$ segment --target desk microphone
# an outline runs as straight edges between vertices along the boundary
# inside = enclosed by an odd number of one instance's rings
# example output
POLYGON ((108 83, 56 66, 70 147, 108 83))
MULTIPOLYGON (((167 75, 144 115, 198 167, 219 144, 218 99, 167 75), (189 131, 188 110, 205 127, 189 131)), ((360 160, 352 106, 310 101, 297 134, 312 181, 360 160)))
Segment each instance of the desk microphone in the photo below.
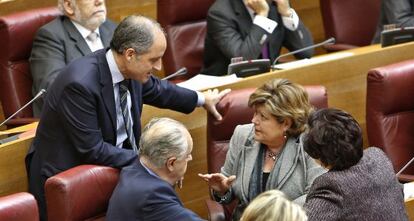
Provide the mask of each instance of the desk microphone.
POLYGON ((9 117, 0 124, 0 127, 6 123, 11 119, 17 114, 24 109, 33 102, 47 92, 46 91, 45 89, 41 89, 32 99, 19 109, 9 117))
POLYGON ((402 169, 396 174, 397 178, 408 166, 410 166, 413 161, 414 161, 414 156, 408 163, 404 165, 402 169))
POLYGON ((174 73, 163 78, 160 80, 167 80, 174 77, 183 75, 187 74, 187 68, 185 67, 183 67, 181 68, 174 73))
POLYGON ((272 71, 278 69, 275 67, 277 62, 280 58, 295 54, 311 49, 312 49, 326 45, 335 43, 335 38, 332 37, 320 43, 308 46, 294 51, 292 51, 288 53, 278 56, 273 62, 271 66, 272 71))

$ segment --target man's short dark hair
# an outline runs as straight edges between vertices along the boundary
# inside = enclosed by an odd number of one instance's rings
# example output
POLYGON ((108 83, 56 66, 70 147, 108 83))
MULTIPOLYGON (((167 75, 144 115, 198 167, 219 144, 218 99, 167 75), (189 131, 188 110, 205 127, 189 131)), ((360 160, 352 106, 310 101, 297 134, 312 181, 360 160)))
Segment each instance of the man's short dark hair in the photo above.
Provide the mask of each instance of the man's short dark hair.
POLYGON ((320 160, 324 166, 328 166, 335 170, 344 170, 358 163, 363 155, 363 142, 361 129, 357 121, 349 114, 341 110, 329 108, 325 109, 321 109, 311 114, 308 120, 309 127, 309 131, 305 137, 304 142, 304 149, 312 158, 320 160))

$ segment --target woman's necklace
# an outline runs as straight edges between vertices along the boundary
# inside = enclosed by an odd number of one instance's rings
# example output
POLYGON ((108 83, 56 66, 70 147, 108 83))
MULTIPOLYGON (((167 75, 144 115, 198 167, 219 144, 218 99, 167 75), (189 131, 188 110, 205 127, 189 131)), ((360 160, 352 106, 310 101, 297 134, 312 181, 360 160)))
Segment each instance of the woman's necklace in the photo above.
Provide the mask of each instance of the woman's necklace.
POLYGON ((268 157, 270 158, 274 161, 276 161, 279 157, 282 151, 277 152, 279 153, 273 152, 269 149, 267 149, 268 153, 267 154, 268 157))

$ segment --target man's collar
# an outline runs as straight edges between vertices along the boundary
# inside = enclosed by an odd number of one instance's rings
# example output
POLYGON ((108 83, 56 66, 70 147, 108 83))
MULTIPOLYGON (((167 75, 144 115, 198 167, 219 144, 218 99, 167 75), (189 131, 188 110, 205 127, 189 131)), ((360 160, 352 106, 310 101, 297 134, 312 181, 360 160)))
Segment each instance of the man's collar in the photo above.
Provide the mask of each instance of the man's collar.
POLYGON ((114 85, 124 80, 125 79, 123 75, 121 73, 115 60, 112 50, 111 49, 107 51, 105 57, 106 55, 106 57, 111 74, 112 78, 112 81, 114 85))
MULTIPOLYGON (((86 39, 86 38, 91 32, 91 31, 83 26, 77 22, 73 20, 69 19, 74 25, 75 27, 79 32, 84 39, 86 39)), ((93 31, 98 34, 98 37, 100 37, 99 28, 99 27, 93 31)))

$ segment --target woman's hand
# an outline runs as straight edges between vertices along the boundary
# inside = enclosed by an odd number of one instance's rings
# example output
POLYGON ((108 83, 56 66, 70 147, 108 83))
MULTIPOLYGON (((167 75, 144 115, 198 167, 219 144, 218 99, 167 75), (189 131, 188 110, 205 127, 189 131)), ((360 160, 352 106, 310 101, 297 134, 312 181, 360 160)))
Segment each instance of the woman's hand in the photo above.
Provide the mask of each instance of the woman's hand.
POLYGON ((236 178, 234 175, 227 177, 220 173, 214 173, 212 174, 198 174, 198 176, 204 179, 212 189, 221 195, 224 195, 230 188, 232 184, 236 178))

